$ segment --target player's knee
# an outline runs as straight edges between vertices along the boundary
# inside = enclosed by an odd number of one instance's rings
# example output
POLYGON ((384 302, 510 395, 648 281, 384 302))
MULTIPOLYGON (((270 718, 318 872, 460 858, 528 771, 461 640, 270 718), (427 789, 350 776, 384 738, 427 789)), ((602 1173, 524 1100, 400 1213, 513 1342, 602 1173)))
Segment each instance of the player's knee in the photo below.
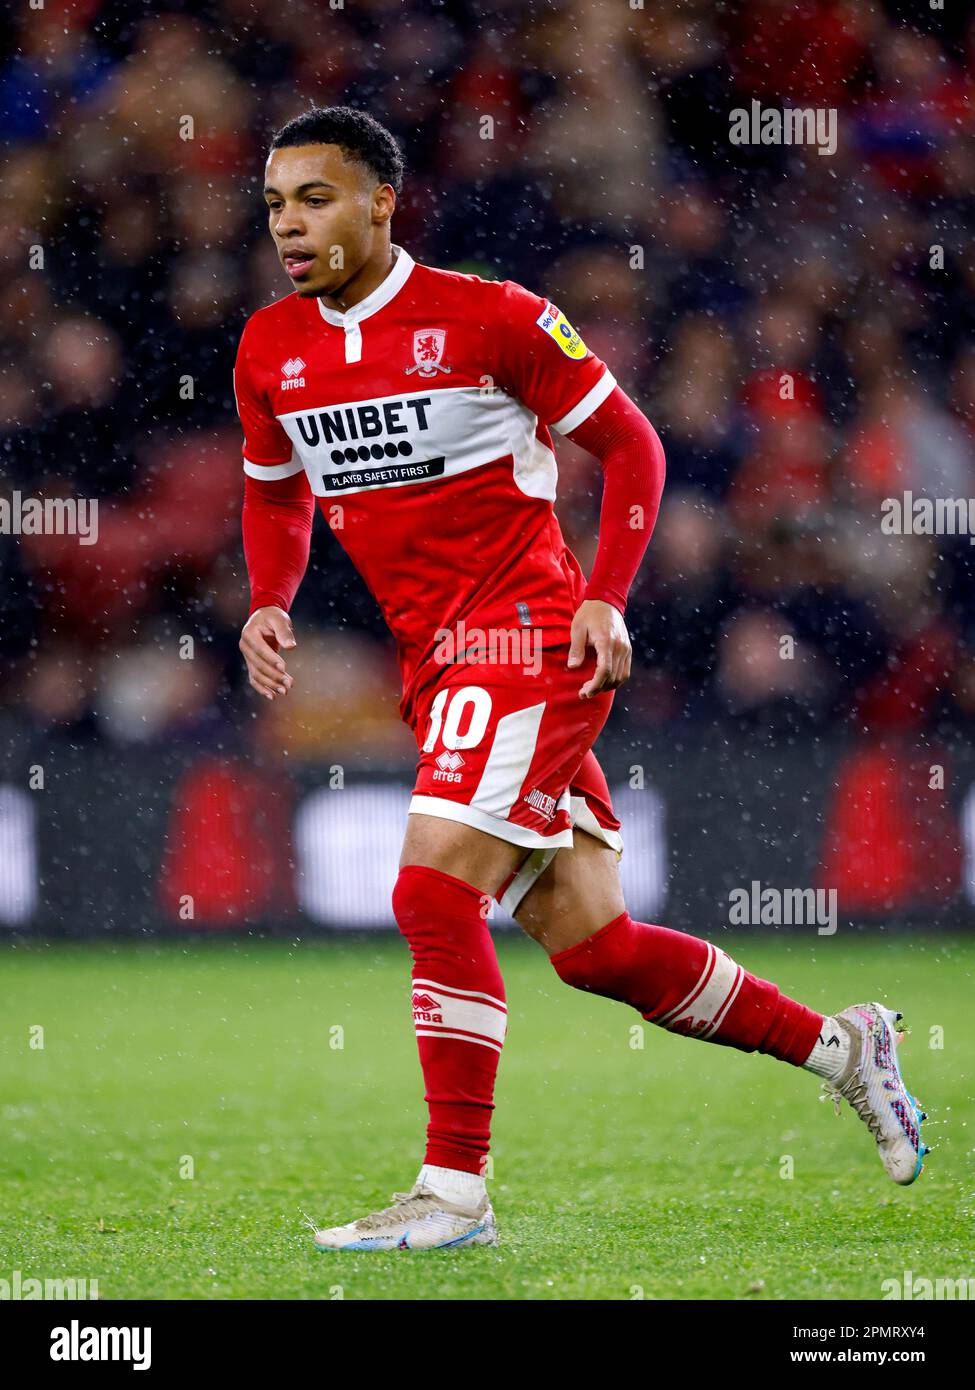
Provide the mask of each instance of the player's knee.
POLYGON ((550 957, 554 969, 562 982, 576 989, 600 994, 604 994, 616 982, 598 961, 594 961, 591 955, 585 948, 586 942, 577 947, 571 947, 550 957))
POLYGON ((491 901, 475 887, 458 878, 435 869, 417 865, 409 865, 400 869, 392 894, 392 907, 394 918, 401 933, 412 945, 427 938, 444 940, 482 929, 486 931, 486 904, 491 901))
MULTIPOLYGON (((392 893, 393 912, 400 931, 407 941, 414 963, 414 980, 422 975, 425 988, 433 989, 437 981, 441 991, 451 986, 483 995, 491 1008, 504 1007, 504 985, 487 921, 490 898, 465 881, 435 869, 411 865, 401 869, 392 893)), ((476 1013, 480 1006, 471 1005, 466 1011, 476 1013)))
POLYGON ((394 918, 401 933, 408 936, 410 929, 422 907, 424 895, 424 884, 422 878, 415 873, 415 866, 408 866, 400 870, 392 891, 392 907, 394 918))
POLYGON ((630 931, 632 924, 628 914, 624 912, 586 939, 551 956, 551 962, 561 981, 575 988, 613 998, 623 998, 627 987, 626 983, 632 965, 630 931))

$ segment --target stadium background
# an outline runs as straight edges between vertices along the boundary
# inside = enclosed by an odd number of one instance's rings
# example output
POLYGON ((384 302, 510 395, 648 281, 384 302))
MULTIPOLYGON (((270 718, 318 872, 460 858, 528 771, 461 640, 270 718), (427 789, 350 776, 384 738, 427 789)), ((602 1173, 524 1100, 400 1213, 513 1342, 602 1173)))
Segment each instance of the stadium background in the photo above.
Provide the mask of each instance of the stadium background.
MULTIPOLYGON (((13 930, 64 932, 368 926, 384 924, 416 748, 397 717, 398 670, 374 603, 319 520, 310 571, 295 606, 298 682, 291 697, 268 708, 246 687, 237 641, 248 603, 238 530, 242 480, 230 369, 245 314, 288 291, 262 226, 259 186, 268 133, 310 102, 365 105, 402 139, 409 172, 393 235, 420 260, 521 282, 552 297, 659 428, 669 460, 664 509, 628 611, 635 666, 599 746, 623 815, 631 910, 704 933, 727 923, 729 889, 750 883, 837 888, 841 920, 968 922, 975 895, 975 573, 968 537, 883 536, 879 504, 888 495, 975 496, 975 30, 958 6, 763 0, 731 7, 706 3, 423 4, 362 0, 342 6, 249 0, 174 5, 52 1, 1 19, 0 117, 7 164, 0 196, 2 492, 99 499, 99 543, 85 548, 73 536, 0 536, 0 923, 13 930), (752 101, 839 109, 837 152, 729 144, 729 111, 752 101)), ((595 553, 599 465, 561 442, 559 520, 586 569, 595 553)))
MULTIPOLYGON (((310 102, 361 101, 402 137, 411 171, 395 234, 420 259, 515 278, 552 296, 662 430, 670 468, 664 510, 629 611, 636 667, 599 744, 625 820, 627 899, 635 915, 725 940, 731 887, 836 885, 841 928, 737 932, 730 948, 742 965, 817 1009, 887 998, 913 1023, 908 1073, 936 1148, 921 1183, 892 1190, 860 1125, 818 1104, 812 1076, 647 1028, 633 1011, 565 987, 521 932, 497 936, 510 1018, 491 1144, 501 1246, 416 1260, 366 1254, 342 1265, 338 1297, 355 1299, 881 1299, 886 1278, 971 1275, 972 956, 971 915, 972 554, 968 542, 882 535, 877 504, 889 493, 971 494, 975 458, 973 37, 959 4, 797 3, 467 3, 244 1, 178 5, 47 1, 0 15, 0 294, 2 494, 98 497, 100 541, 0 535, 0 1276, 97 1277, 101 1298, 336 1298, 335 1267, 314 1252, 301 1213, 329 1223, 380 1206, 409 1180, 425 1115, 409 1006, 407 946, 394 931, 338 940, 332 929, 384 923, 415 750, 397 715, 397 669, 371 601, 320 524, 297 609, 299 685, 271 708, 245 687, 237 642, 247 603, 238 527, 242 480, 229 374, 244 315, 287 289, 261 228, 260 177, 268 133, 310 102), (728 111, 752 99, 839 108, 837 154, 728 144, 728 111), (797 383, 792 404, 774 389, 783 372, 797 383), (795 660, 779 659, 780 636, 795 635, 795 660)), ((599 465, 561 445, 560 520, 585 566, 594 555, 599 465)))

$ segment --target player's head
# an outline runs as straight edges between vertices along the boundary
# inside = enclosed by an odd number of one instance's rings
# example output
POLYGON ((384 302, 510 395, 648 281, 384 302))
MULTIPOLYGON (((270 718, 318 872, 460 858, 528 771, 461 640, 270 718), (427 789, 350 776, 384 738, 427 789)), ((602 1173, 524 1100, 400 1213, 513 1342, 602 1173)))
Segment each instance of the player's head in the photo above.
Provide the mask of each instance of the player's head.
POLYGON ((277 252, 298 293, 306 298, 336 292, 379 250, 389 243, 389 224, 403 180, 403 160, 398 144, 388 130, 368 114, 345 106, 310 109, 281 128, 273 138, 265 174, 265 195, 269 216, 269 226, 277 252))

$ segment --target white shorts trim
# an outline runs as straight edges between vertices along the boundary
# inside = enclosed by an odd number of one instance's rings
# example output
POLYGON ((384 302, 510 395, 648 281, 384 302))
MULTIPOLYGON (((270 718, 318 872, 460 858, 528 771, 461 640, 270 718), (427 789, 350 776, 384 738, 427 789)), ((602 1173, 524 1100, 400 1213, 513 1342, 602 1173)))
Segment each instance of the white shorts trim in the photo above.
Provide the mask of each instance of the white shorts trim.
POLYGON ((571 809, 570 813, 573 826, 601 841, 621 855, 623 850, 623 842, 621 833, 600 825, 584 797, 574 795, 571 799, 571 809))
MULTIPOLYGON (((473 806, 434 796, 413 794, 407 814, 419 813, 456 821, 466 824, 505 841, 534 849, 549 847, 565 847, 572 845, 572 831, 570 827, 548 837, 530 828, 505 820, 473 806)), ((565 804, 560 797, 559 807, 565 804)))

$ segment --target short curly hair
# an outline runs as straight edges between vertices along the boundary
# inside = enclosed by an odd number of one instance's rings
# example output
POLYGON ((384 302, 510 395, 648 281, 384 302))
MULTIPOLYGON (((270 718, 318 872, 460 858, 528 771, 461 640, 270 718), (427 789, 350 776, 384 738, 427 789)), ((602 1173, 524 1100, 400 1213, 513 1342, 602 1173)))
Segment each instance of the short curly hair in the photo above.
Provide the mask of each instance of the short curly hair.
POLYGON ((312 144, 330 144, 338 146, 346 158, 366 166, 381 183, 389 183, 398 195, 402 191, 404 163, 399 145, 389 130, 369 114, 348 106, 312 108, 285 124, 274 136, 271 143, 272 150, 312 144))

